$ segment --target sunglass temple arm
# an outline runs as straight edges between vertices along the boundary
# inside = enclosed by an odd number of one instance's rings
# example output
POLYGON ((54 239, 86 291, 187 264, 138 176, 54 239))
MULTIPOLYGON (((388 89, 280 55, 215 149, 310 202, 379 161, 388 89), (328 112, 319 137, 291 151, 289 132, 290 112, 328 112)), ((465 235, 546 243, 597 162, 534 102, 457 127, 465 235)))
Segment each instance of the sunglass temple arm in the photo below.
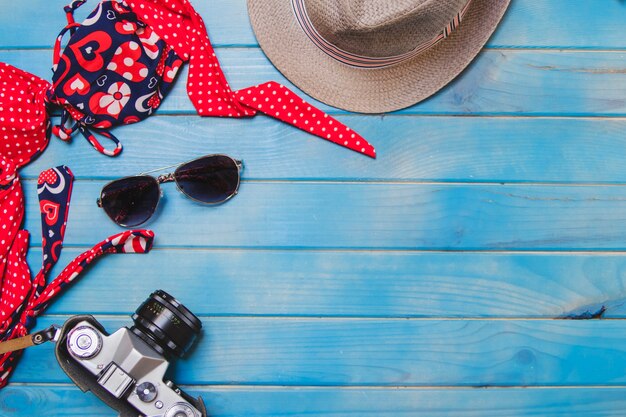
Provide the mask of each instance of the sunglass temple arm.
MULTIPOLYGON (((144 175, 152 173, 161 171, 172 168, 177 167, 186 163, 187 162, 182 162, 184 163, 180 163, 167 166, 150 170, 149 171, 145 171, 137 175, 144 175)), ((241 169, 243 168, 243 161, 234 159, 235 162, 238 168, 241 169)))
POLYGON ((141 173, 137 175, 140 176, 152 173, 161 171, 172 168, 177 167, 185 163, 177 163, 179 164, 175 164, 159 168, 154 169, 147 171, 141 173))

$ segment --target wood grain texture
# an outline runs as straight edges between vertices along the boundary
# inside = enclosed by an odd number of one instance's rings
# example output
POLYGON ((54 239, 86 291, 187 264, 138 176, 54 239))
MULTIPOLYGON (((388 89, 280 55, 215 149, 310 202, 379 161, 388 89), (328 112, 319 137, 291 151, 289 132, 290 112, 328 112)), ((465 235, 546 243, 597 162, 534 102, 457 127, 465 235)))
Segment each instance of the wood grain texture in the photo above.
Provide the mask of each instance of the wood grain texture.
MULTIPOLYGON (((624 116, 626 112, 626 75, 623 52, 523 50, 508 49, 504 50, 488 50, 480 54, 462 75, 432 98, 394 114, 515 115, 544 116, 624 116)), ((271 80, 284 84, 303 95, 277 71, 258 48, 227 48, 216 51, 231 86, 236 90, 271 80)), ((0 50, 0 61, 6 62, 50 80, 51 50, 0 50)), ((160 109, 159 114, 196 114, 185 92, 185 82, 177 82, 160 109)), ((334 113, 340 112, 307 97, 307 99, 322 109, 334 113)), ((185 68, 178 77, 184 80, 187 73, 185 68)))
POLYGON ((245 180, 388 181, 486 182, 598 183, 626 184, 626 121, 610 119, 478 117, 474 118, 389 116, 384 118, 360 116, 343 116, 339 118, 370 139, 377 147, 378 155, 376 162, 266 117, 249 120, 204 119, 192 116, 162 117, 157 116, 140 123, 123 127, 116 131, 125 146, 124 153, 114 160, 101 157, 81 136, 76 136, 71 145, 53 137, 50 146, 39 159, 21 170, 22 177, 36 178, 41 170, 66 162, 78 178, 86 179, 112 179, 182 162, 207 153, 226 153, 243 160, 245 165, 243 176, 245 180))
MULTIPOLYGON (((166 250, 157 248, 149 255, 108 256, 97 263, 47 310, 47 314, 131 314, 143 300, 148 289, 161 288, 173 294, 200 315, 221 316, 260 316, 400 317, 505 317, 552 318, 597 311, 605 305, 607 318, 626 318, 626 257, 622 254, 594 255, 590 254, 444 253, 345 251, 267 251, 245 250, 166 250)), ((78 249, 66 248, 58 265, 65 265, 79 253, 78 249)), ((41 263, 40 251, 32 248, 28 259, 31 266, 41 263)))
MULTIPOLYGON (((342 319, 203 318, 203 334, 185 360, 177 361, 173 377, 180 384, 201 385, 375 386, 554 386, 625 385, 626 375, 621 365, 626 359, 626 320, 583 321, 563 320, 480 320, 342 319)), ((12 378, 12 382, 37 383, 68 383, 68 378, 60 369, 53 354, 53 344, 45 344, 27 350, 20 365, 12 378)), ((107 330, 112 331, 132 323, 129 317, 101 319, 107 330)), ((38 319, 38 328, 65 321, 63 316, 38 319)))
MULTIPOLYGON (((443 417, 452 415, 460 417, 524 417, 529 416, 556 417, 580 415, 591 417, 621 417, 626 404, 624 388, 578 389, 424 389, 396 388, 392 389, 366 388, 337 389, 333 388, 298 388, 193 387, 185 389, 194 395, 202 395, 212 417, 309 417, 313 415, 323 417, 443 417)), ((49 417, 114 417, 112 411, 90 394, 84 394, 75 387, 38 385, 30 386, 11 385, 0 392, 0 415, 12 416, 39 415, 49 417)))
MULTIPOLYGON (((594 1, 582 0, 513 0, 509 10, 495 34, 488 44, 488 47, 522 47, 623 49, 626 44, 620 33, 623 28, 623 19, 626 14, 626 7, 621 1, 604 1, 599 7, 594 1)), ((31 0, 28 7, 24 6, 12 5, 11 12, 0 16, 3 30, 0 42, 0 48, 34 48, 50 47, 56 35, 66 23, 62 7, 66 3, 43 0, 31 0), (29 27, 26 31, 21 22, 29 21, 29 27)), ((257 43, 249 24, 245 0, 198 0, 192 3, 204 20, 214 45, 219 46, 253 46, 257 43)), ((95 1, 91 1, 77 11, 77 21, 81 21, 95 6, 95 1)))
MULTIPOLYGON (((178 247, 293 248, 452 250, 623 250, 626 246, 623 237, 626 233, 626 199, 623 186, 558 186, 439 184, 244 182, 237 196, 225 204, 207 207, 183 197, 171 183, 163 186, 164 196, 150 226, 157 232, 156 245, 161 248, 178 247)), ((76 182, 65 242, 69 246, 90 246, 121 230, 95 204, 104 181, 76 182)), ((32 196, 36 196, 35 181, 25 181, 24 188, 28 197, 26 230, 39 231, 38 204, 32 196)))
MULTIPOLYGON (((304 417, 419 416, 503 417, 623 416, 626 381, 626 251, 626 80, 623 27, 626 5, 623 1, 553 0, 513 0, 509 12, 485 49, 465 72, 433 98, 392 115, 356 116, 318 103, 371 141, 379 152, 375 162, 262 116, 249 121, 197 118, 184 89, 185 70, 155 118, 114 131, 126 145, 120 159, 102 158, 77 136, 70 145, 55 139, 42 157, 21 171, 27 194, 26 224, 33 236, 28 262, 33 270, 40 264, 39 221, 34 178, 47 167, 67 163, 77 176, 65 250, 55 273, 75 255, 105 237, 119 231, 94 204, 101 187, 108 180, 211 153, 227 153, 246 161, 241 193, 226 205, 208 208, 192 203, 167 184, 159 213, 148 226, 156 231, 155 251, 147 255, 111 255, 94 266, 37 321, 38 329, 77 313, 97 313, 110 331, 131 323, 129 315, 154 288, 167 289, 203 318, 204 334, 188 358, 176 363, 173 379, 206 398, 210 416, 304 417), (605 305, 607 320, 552 320, 599 311, 605 305)), ((58 368, 50 344, 28 350, 9 387, 0 392, 0 416, 113 416, 112 412, 92 396, 81 394, 58 368)), ((291 86, 259 50, 248 22, 245 0, 196 0, 231 85, 236 89, 273 79, 291 86)), ((0 15, 0 60, 50 79, 51 43, 63 24, 62 3, 39 0, 16 4, 0 0, 9 12, 0 15)), ((79 13, 78 21, 96 4, 92 0, 79 13)))

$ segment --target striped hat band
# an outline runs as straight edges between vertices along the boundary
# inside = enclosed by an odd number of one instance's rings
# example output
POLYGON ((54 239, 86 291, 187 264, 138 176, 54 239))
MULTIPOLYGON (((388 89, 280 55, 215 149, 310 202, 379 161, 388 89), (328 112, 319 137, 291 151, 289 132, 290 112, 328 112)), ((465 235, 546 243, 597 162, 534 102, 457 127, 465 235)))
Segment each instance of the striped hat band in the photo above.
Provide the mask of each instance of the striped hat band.
POLYGON ((316 29, 309 16, 306 9, 305 0, 291 0, 295 17, 304 32, 311 41, 316 46, 330 57, 342 63, 353 67, 371 69, 376 69, 389 67, 409 60, 414 57, 426 51, 448 37, 452 32, 458 28, 465 15, 470 7, 472 0, 468 0, 464 6, 444 28, 433 38, 420 44, 411 50, 405 53, 391 56, 381 57, 373 57, 356 54, 343 50, 325 39, 316 29))

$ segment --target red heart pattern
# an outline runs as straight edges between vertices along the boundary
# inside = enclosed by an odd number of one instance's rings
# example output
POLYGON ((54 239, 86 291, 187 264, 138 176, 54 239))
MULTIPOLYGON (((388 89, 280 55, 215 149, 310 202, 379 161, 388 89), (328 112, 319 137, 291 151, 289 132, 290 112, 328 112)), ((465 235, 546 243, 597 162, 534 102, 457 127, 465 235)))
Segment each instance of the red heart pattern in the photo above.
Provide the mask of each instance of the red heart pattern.
POLYGON ((102 54, 110 48, 112 43, 111 37, 105 31, 95 31, 79 41, 69 45, 77 59, 79 65, 88 72, 95 72, 100 70, 104 65, 104 60, 102 54))
POLYGON ((115 26, 116 31, 121 34, 130 34, 135 33, 137 29, 137 25, 133 22, 127 21, 128 20, 124 20, 116 23, 115 26))
POLYGON ((116 72, 129 81, 139 82, 145 79, 149 71, 145 65, 138 61, 142 54, 140 45, 136 42, 130 41, 120 45, 116 50, 115 53, 106 69, 116 72))
POLYGON ((59 204, 48 200, 41 200, 40 203, 40 208, 41 212, 45 214, 45 219, 46 223, 50 226, 54 225, 58 221, 59 209, 59 204))
POLYGON ((38 178, 38 185, 41 185, 45 183, 48 184, 55 184, 58 180, 58 176, 56 172, 52 169, 48 169, 50 170, 43 171, 38 178))
POLYGON ((175 60, 172 64, 171 66, 165 66, 163 74, 163 78, 165 82, 173 82, 182 64, 182 60, 175 60))
POLYGON ((70 96, 76 93, 80 95, 85 95, 90 91, 90 87, 89 83, 80 73, 76 73, 75 75, 67 80, 64 85, 63 88, 64 93, 68 96, 70 96))

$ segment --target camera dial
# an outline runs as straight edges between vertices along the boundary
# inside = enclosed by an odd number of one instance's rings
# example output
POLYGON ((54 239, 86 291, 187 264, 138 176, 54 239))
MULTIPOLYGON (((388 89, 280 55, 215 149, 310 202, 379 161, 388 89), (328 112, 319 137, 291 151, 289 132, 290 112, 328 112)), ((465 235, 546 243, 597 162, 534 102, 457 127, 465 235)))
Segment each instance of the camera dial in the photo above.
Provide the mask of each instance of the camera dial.
POLYGON ((73 329, 68 335, 67 342, 68 349, 72 355, 82 359, 86 359, 94 357, 100 352, 102 345, 102 339, 99 333, 90 326, 80 326, 73 329))
POLYGON ((186 403, 177 403, 170 408, 166 413, 165 417, 195 417, 196 415, 193 409, 186 403))

